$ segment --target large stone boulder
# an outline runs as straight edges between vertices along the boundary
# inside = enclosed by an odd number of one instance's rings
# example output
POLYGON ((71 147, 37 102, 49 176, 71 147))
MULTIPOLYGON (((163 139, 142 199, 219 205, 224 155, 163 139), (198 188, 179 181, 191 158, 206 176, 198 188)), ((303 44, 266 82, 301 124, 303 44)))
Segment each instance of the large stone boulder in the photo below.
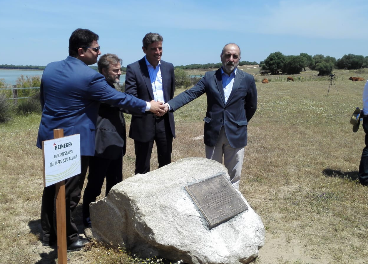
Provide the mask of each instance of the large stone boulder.
POLYGON ((107 197, 90 205, 93 236, 99 240, 124 247, 143 258, 157 256, 176 261, 181 260, 185 263, 248 263, 258 256, 258 249, 264 245, 265 233, 263 223, 241 194, 239 193, 249 209, 210 230, 204 218, 185 189, 185 186, 202 181, 222 172, 229 178, 226 167, 215 161, 203 158, 186 158, 170 164, 154 171, 145 174, 133 176, 114 186, 107 197))

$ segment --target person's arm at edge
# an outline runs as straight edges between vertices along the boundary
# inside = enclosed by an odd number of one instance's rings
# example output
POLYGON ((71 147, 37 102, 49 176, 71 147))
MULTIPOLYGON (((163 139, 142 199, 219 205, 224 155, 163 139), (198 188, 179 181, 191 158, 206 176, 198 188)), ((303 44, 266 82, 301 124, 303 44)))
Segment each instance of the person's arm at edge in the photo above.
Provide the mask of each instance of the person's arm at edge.
POLYGON ((245 103, 246 117, 248 122, 249 122, 255 113, 257 108, 257 92, 254 78, 252 78, 250 82, 250 88, 246 97, 245 103))

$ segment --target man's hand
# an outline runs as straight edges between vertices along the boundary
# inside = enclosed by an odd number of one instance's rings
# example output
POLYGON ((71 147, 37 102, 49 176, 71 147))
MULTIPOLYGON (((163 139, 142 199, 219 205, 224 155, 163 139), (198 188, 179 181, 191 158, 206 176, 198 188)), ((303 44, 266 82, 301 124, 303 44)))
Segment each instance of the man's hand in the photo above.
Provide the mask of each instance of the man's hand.
POLYGON ((165 112, 168 112, 169 110, 169 105, 170 104, 166 103, 164 104, 165 108, 165 110, 164 108, 165 112))
POLYGON ((166 113, 165 109, 165 105, 161 102, 157 102, 153 100, 151 102, 150 101, 151 107, 149 111, 158 116, 162 116, 166 113))

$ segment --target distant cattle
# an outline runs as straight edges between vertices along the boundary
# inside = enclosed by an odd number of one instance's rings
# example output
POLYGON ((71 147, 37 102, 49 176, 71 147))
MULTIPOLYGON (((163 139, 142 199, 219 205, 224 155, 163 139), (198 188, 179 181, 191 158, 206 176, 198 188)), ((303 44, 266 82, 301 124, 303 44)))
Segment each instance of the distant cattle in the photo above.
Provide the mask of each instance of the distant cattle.
POLYGON ((287 81, 294 81, 293 77, 289 77, 291 76, 287 77, 287 81))
POLYGON ((262 83, 269 83, 268 79, 266 78, 265 77, 262 81, 262 83))
POLYGON ((261 70, 260 73, 262 76, 270 74, 270 71, 268 70, 261 70))
POLYGON ((364 81, 364 78, 358 77, 350 77, 349 80, 356 81, 364 81))

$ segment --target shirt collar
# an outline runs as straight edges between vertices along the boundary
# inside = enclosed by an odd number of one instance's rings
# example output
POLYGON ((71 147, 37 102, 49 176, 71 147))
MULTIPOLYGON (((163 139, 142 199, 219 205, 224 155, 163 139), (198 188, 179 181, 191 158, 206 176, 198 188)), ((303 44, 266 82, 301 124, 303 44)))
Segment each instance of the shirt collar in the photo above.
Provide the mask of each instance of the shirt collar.
MULTIPOLYGON (((147 66, 151 66, 151 67, 156 68, 152 66, 149 62, 146 57, 145 55, 144 59, 145 57, 145 61, 147 66)), ((157 66, 159 67, 161 63, 161 62, 160 60, 157 66)))
POLYGON ((221 69, 221 73, 222 75, 225 74, 230 77, 233 76, 235 77, 237 70, 237 66, 230 75, 227 75, 224 71, 222 67, 219 69, 221 69))

